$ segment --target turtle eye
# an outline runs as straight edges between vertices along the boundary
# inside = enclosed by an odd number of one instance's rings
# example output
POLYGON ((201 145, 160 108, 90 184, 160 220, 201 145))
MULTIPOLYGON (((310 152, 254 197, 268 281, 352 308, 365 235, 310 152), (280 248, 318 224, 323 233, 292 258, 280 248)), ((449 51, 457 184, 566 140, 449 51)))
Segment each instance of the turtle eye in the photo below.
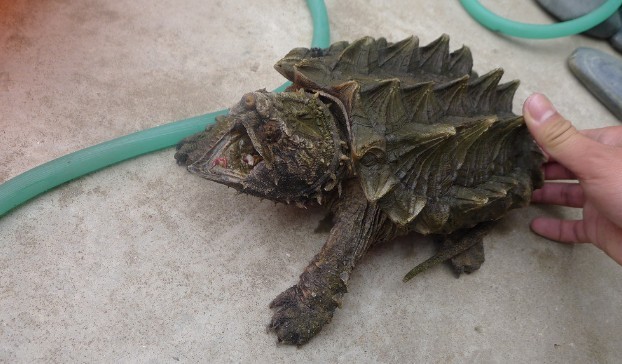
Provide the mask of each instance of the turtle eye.
POLYGON ((254 94, 252 93, 246 93, 242 98, 242 103, 247 110, 251 110, 255 109, 256 103, 256 98, 254 94))
POLYGON ((386 157, 385 153, 381 150, 377 148, 372 148, 366 152, 360 160, 361 164, 367 167, 370 167, 374 165, 378 165, 386 162, 386 157))
POLYGON ((275 143, 281 138, 282 134, 278 121, 273 119, 268 119, 262 126, 262 131, 264 135, 266 142, 271 143, 275 143))

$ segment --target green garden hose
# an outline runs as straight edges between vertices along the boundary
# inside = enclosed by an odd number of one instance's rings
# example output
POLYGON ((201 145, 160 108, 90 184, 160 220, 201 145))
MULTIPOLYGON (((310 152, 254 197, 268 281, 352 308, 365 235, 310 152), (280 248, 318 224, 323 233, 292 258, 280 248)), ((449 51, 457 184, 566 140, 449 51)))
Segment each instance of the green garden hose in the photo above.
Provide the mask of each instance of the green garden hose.
MULTIPOLYGON (((80 150, 41 165, 11 179, 0 185, 0 216, 5 215, 8 211, 45 192, 64 183, 117 163, 148 153, 174 146, 183 138, 203 130, 219 115, 226 114, 229 110, 222 110, 203 115, 194 117, 137 132, 80 150)), ((330 32, 326 7, 323 0, 306 0, 313 20, 313 30, 312 47, 325 48, 330 45, 330 32)), ((287 83, 274 91, 282 91, 287 85, 287 83)))
POLYGON ((484 7, 476 0, 459 0, 467 12, 478 22, 490 30, 521 38, 546 39, 563 37, 580 33, 590 29, 603 22, 619 9, 622 4, 622 0, 608 0, 599 7, 591 12, 581 17, 572 20, 554 24, 531 24, 518 22, 503 18, 493 13, 484 7))

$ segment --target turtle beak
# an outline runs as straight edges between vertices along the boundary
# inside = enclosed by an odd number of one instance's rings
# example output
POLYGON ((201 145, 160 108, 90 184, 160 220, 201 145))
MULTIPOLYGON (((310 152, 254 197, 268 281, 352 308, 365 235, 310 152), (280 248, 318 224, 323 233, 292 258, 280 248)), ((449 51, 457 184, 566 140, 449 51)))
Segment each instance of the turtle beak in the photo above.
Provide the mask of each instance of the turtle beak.
POLYGON ((245 182, 253 170, 264 162, 263 156, 256 148, 248 132, 240 123, 236 123, 229 132, 222 136, 208 152, 196 161, 188 166, 188 170, 193 173, 200 175, 201 177, 239 189, 243 188, 245 182))

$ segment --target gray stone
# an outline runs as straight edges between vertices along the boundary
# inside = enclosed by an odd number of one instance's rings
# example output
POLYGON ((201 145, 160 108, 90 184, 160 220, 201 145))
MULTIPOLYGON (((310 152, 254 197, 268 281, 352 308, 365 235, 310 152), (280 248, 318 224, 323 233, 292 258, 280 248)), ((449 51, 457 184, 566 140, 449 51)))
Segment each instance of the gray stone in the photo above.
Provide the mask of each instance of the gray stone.
MULTIPOLYGON (((539 5, 550 14, 561 21, 571 20, 582 16, 590 12, 603 4, 606 0, 536 0, 539 5)), ((622 17, 620 12, 615 12, 612 16, 597 26, 583 33, 597 38, 606 39, 614 35, 622 26, 622 17)))
POLYGON ((620 120, 622 120, 622 59, 592 48, 580 47, 573 52, 568 59, 568 63, 569 67, 574 74, 584 85, 600 101, 620 120))
POLYGON ((622 53, 622 30, 619 30, 616 34, 609 39, 609 41, 613 48, 617 50, 618 52, 622 53))

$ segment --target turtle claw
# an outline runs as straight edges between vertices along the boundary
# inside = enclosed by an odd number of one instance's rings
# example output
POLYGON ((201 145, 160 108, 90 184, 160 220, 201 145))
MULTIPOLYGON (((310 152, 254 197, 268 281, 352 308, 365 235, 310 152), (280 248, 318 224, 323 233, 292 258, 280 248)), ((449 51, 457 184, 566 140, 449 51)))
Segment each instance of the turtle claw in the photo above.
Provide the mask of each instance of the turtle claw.
POLYGON ((450 261, 452 266, 455 273, 459 276, 463 273, 469 274, 479 269, 482 264, 485 260, 484 249, 483 243, 480 242, 461 253, 453 257, 450 261))
POLYGON ((279 343, 294 345, 302 345, 306 343, 321 331, 322 327, 331 321, 333 314, 333 310, 327 309, 316 301, 322 298, 306 296, 299 287, 296 285, 286 290, 274 299, 270 305, 271 309, 275 310, 271 321, 269 325, 269 330, 275 332, 279 343))

